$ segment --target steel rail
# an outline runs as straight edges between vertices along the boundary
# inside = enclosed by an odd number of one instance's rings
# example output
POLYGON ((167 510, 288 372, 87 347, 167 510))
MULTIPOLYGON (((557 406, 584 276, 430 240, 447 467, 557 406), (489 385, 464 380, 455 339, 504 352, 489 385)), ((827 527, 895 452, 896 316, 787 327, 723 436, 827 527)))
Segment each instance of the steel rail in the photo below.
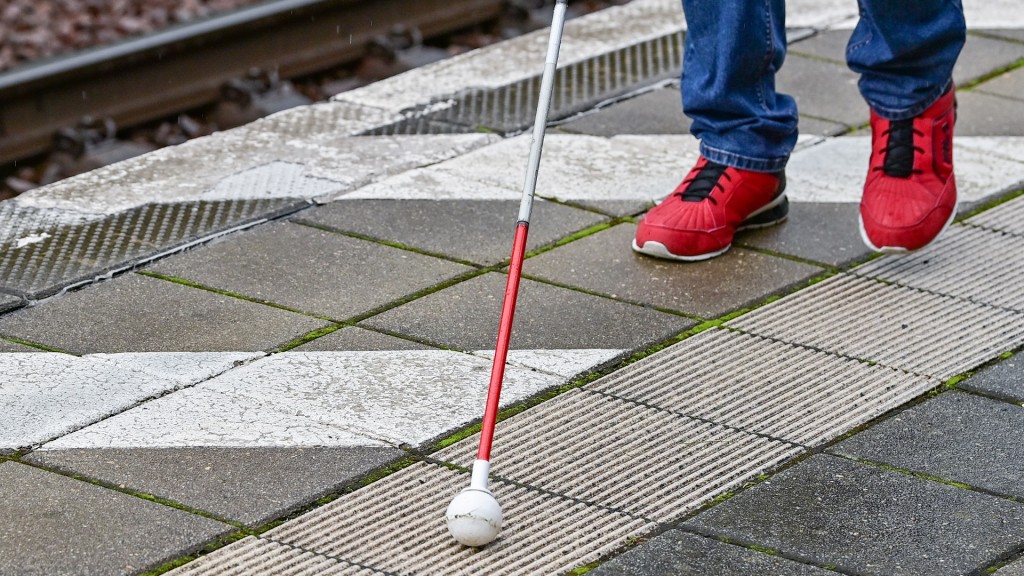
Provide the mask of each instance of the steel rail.
POLYGON ((499 16, 505 0, 276 0, 194 23, 184 24, 139 38, 20 67, 0 74, 0 165, 47 151, 58 128, 75 125, 83 115, 110 116, 120 126, 134 125, 214 102, 223 83, 255 67, 276 70, 282 78, 300 76, 351 62, 360 57, 372 36, 386 33, 395 25, 415 26, 427 37, 457 30, 499 16))

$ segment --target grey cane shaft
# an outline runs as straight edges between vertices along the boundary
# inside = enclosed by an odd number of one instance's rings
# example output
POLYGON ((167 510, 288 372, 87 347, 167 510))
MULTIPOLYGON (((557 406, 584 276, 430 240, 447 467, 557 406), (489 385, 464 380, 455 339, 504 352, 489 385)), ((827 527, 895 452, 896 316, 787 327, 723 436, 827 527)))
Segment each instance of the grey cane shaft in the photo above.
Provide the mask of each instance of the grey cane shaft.
POLYGON ((522 222, 529 222, 531 214, 548 114, 551 102, 554 79, 568 0, 558 0, 555 6, 549 42, 531 143, 531 147, 518 220, 522 222))

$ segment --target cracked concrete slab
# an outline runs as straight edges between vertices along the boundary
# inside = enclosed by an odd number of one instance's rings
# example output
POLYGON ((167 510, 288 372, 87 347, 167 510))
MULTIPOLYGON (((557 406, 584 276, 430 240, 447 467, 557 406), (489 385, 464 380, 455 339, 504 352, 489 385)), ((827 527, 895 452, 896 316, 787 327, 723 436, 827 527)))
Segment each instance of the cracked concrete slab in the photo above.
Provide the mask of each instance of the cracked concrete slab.
POLYGON ((162 261, 150 268, 155 272, 319 316, 341 320, 362 314, 472 270, 467 266, 380 244, 287 222, 267 224, 243 235, 237 235, 162 261))
POLYGON ((915 576, 919 574, 951 575, 982 571, 992 560, 1018 549, 1024 524, 1024 505, 1019 503, 825 455, 817 455, 684 522, 682 528, 778 551, 786 556, 822 565, 831 565, 843 572, 915 576))
POLYGON ((286 514, 329 493, 334 492, 376 468, 402 457, 405 453, 398 449, 373 447, 309 447, 248 448, 188 447, 156 449, 88 449, 36 451, 22 460, 166 499, 253 527, 286 514))
POLYGON ((57 349, 78 353, 148 352, 227 352, 272 350, 301 335, 327 325, 324 321, 251 302, 136 274, 128 274, 100 284, 47 301, 40 305, 0 316, 0 334, 47 345, 57 349))
MULTIPOLYGON (((511 340, 511 349, 637 349, 666 339, 695 325, 695 320, 525 279, 521 283, 511 340)), ((497 273, 488 273, 429 295, 366 320, 364 325, 463 350, 493 349, 507 276, 497 273)))
POLYGON ((4 543, 0 561, 0 573, 28 576, 99 576, 135 574, 196 550, 211 539, 235 530, 229 525, 129 495, 14 462, 0 462, 0 514, 6 519, 0 526, 0 542, 4 543))
POLYGON ((736 247, 721 257, 697 263, 680 263, 651 258, 634 253, 630 247, 637 227, 632 224, 622 224, 559 247, 530 259, 524 264, 524 273, 564 285, 578 287, 627 301, 669 309, 705 318, 713 318, 754 303, 823 272, 821 268, 736 247))

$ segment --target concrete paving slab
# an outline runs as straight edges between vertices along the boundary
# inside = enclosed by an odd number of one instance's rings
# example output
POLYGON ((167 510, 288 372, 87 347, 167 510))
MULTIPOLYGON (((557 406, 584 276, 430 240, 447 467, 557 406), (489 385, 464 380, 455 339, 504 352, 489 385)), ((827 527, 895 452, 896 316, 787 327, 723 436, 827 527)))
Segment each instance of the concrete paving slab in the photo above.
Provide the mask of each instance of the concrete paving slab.
MULTIPOLYGON (((521 282, 510 346, 514 349, 575 349, 592 348, 633 350, 661 341, 693 326, 696 322, 690 319, 525 279, 521 282)), ((489 273, 424 297, 366 320, 362 324, 463 350, 493 349, 507 276, 497 273, 489 273)))
POLYGON ((218 447, 225 448, 325 447, 385 447, 384 441, 349 429, 320 422, 272 401, 260 401, 229 391, 216 391, 200 386, 179 391, 150 401, 44 445, 41 450, 85 449, 218 447))
POLYGON ((1024 26, 1016 29, 1012 27, 992 28, 986 28, 980 29, 977 31, 987 34, 1024 43, 1024 26))
POLYGON ((980 371, 961 383, 959 387, 1006 399, 1015 402, 1024 403, 1024 363, 1021 356, 1014 355, 980 371))
POLYGON ((141 353, 90 354, 84 357, 109 363, 119 367, 147 373, 163 380, 174 381, 180 385, 185 386, 203 381, 232 368, 239 366, 263 356, 263 353, 243 352, 196 353, 174 352, 145 352, 141 353))
MULTIPOLYGON (((849 126, 833 121, 805 116, 799 117, 798 130, 801 135, 824 136, 838 136, 850 130, 849 126)), ((801 148, 798 144, 797 149, 801 148)))
MULTIPOLYGON (((602 366, 625 355, 629 351, 621 349, 574 349, 572 350, 510 350, 506 358, 507 363, 535 370, 539 370, 569 379, 602 366)), ((480 350, 472 353, 493 361, 494 350, 480 350)))
MULTIPOLYGON (((506 479, 658 522, 673 522, 707 501, 758 474, 765 472, 803 451, 794 445, 589 391, 574 390, 499 423, 495 432, 491 474, 506 479)), ((432 455, 436 459, 464 466, 472 465, 480 438, 476 434, 432 455)))
POLYGON ((729 322, 726 325, 743 331, 865 360, 875 361, 887 366, 931 376, 944 380, 964 372, 1024 343, 1024 317, 1017 313, 914 289, 841 274, 823 281, 729 322))
POLYGON ((1024 238, 971 226, 952 225, 936 242, 912 254, 874 259, 852 270, 854 274, 877 278, 937 293, 955 296, 976 302, 1018 311, 1024 311, 1024 296, 1019 287, 1024 284, 1024 238))
POLYGON ((247 233, 164 260, 151 268, 155 272, 176 277, 262 301, 271 302, 312 314, 339 319, 360 315, 381 306, 472 270, 466 266, 379 244, 288 222, 269 224, 247 233))
POLYGON ((1 462, 0 467, 0 484, 5 488, 0 494, 0 513, 6 519, 0 527, 0 573, 34 576, 134 574, 195 550, 211 539, 234 530, 231 526, 135 497, 14 462, 1 462))
MULTIPOLYGON (((509 259, 520 201, 469 200, 447 201, 415 200, 343 200, 299 214, 298 220, 329 228, 398 243, 418 249, 484 265, 492 265, 509 259)), ((534 250, 578 231, 607 220, 605 216, 546 201, 534 202, 527 250, 534 250)))
POLYGON ((827 576, 835 573, 819 568, 722 542, 718 540, 676 530, 669 530, 629 550, 625 553, 599 566, 588 574, 595 576, 701 576, 709 574, 720 576, 749 576, 755 574, 765 576, 827 576))
POLYGON ((1020 559, 1012 563, 1003 567, 996 571, 994 576, 1024 576, 1024 559, 1020 559))
POLYGON ((21 352, 19 353, 42 352, 42 350, 19 344, 4 339, 0 339, 0 353, 21 352))
POLYGON ((428 346, 404 339, 391 336, 357 327, 346 327, 306 343, 294 349, 296 351, 304 352, 322 351, 373 351, 396 350, 414 350, 431 349, 428 346))
POLYGON ((23 299, 7 294, 0 294, 0 313, 20 307, 23 303, 23 299))
POLYGON ((679 88, 673 85, 654 90, 558 124, 558 130, 571 133, 610 137, 625 134, 689 134, 690 121, 683 113, 679 88))
POLYGON ((524 266, 524 273, 566 285, 579 287, 625 300, 683 312, 705 318, 713 318, 754 303, 823 272, 817 267, 735 247, 723 256, 702 262, 685 264, 655 259, 635 254, 630 247, 637 227, 632 224, 622 224, 565 245, 530 259, 524 266))
POLYGON ((865 123, 869 118, 868 108, 857 90, 857 81, 859 77, 843 65, 792 54, 776 76, 777 91, 791 95, 796 99, 799 112, 818 118, 829 120, 849 126, 855 126, 865 123))
MULTIPOLYGON (((850 37, 852 33, 852 29, 825 29, 819 30, 811 36, 789 44, 788 49, 788 54, 817 57, 830 60, 835 64, 846 66, 846 48, 850 37)), ((783 65, 788 66, 788 62, 783 65)))
POLYGON ((816 455, 686 522, 682 528, 776 550, 790 558, 797 558, 821 565, 833 565, 841 572, 886 574, 895 576, 924 574, 953 575, 981 571, 991 562, 1018 548, 1024 523, 1024 508, 1022 504, 825 455, 816 455))
POLYGON ((788 219, 783 225, 741 232, 735 239, 736 244, 742 247, 753 247, 798 257, 838 267, 864 258, 872 253, 863 243, 858 230, 858 205, 849 203, 791 202, 788 219))
MULTIPOLYGON (((977 90, 983 92, 1017 100, 1024 99, 1024 68, 1018 68, 991 79, 977 87, 977 90)), ((1024 43, 1017 46, 1019 46, 1024 53, 1024 43)))
POLYGON ((398 449, 369 447, 237 448, 189 447, 158 449, 103 449, 47 450, 33 453, 22 459, 67 473, 97 480, 167 499, 235 521, 255 526, 285 514, 357 479, 372 470, 402 457, 405 453, 398 449))
POLYGON ((0 335, 7 335, 77 353, 149 352, 191 352, 272 350, 301 335, 327 325, 324 321, 254 303, 136 274, 131 274, 48 301, 43 304, 0 317, 0 335))
POLYGON ((174 389, 180 382, 175 379, 163 379, 137 371, 123 369, 107 363, 64 354, 48 353, 0 353, 0 374, 4 375, 3 385, 0 389, 0 405, 4 406, 5 419, 4 426, 0 428, 0 450, 8 452, 33 446, 67 433, 128 408, 146 398, 174 389))
MULTIPOLYGON (((1024 100, 1016 100, 975 91, 958 93, 958 118, 956 126, 956 135, 961 136, 1018 136, 1024 132, 1024 100)), ((958 168, 963 163, 958 160, 958 168)))
POLYGON ((965 484, 1013 497, 1024 497, 1024 439, 1019 432, 1024 424, 1024 407, 960 392, 947 392, 902 412, 855 435, 830 449, 831 453, 885 464, 965 484))

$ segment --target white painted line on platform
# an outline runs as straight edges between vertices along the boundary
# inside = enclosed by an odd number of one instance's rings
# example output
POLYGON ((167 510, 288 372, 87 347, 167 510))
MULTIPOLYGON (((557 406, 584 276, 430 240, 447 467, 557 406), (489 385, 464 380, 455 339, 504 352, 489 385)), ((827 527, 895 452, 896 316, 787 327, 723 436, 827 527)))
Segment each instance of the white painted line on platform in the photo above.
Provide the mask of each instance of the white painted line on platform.
MULTIPOLYGON (((548 372, 568 379, 599 366, 624 354, 629 351, 617 349, 567 349, 565 350, 510 350, 507 357, 507 362, 511 365, 548 372)), ((494 350, 481 350, 472 352, 493 361, 494 350)))
POLYGON ((233 368, 266 355, 261 352, 144 352, 137 353, 93 354, 84 357, 110 363, 125 369, 143 372, 168 380, 174 380, 183 385, 197 383, 233 368))

